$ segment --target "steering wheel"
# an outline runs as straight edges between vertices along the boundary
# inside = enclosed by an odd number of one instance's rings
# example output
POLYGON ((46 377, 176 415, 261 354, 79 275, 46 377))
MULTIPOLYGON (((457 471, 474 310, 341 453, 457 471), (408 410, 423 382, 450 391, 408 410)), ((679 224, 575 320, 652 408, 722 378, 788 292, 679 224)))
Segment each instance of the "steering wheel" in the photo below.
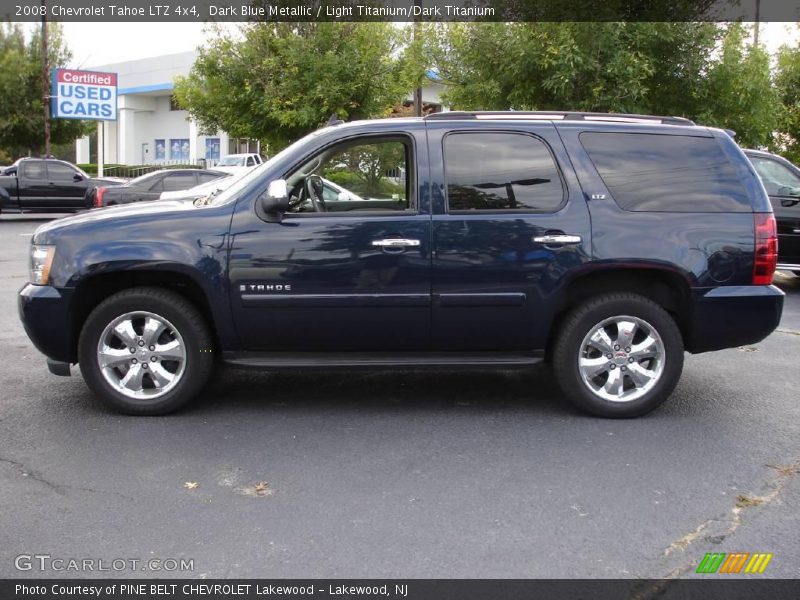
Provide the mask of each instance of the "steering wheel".
POLYGON ((311 201, 315 212, 326 212, 326 208, 323 196, 324 187, 323 182, 320 176, 312 174, 307 177, 304 182, 304 187, 306 198, 311 201))

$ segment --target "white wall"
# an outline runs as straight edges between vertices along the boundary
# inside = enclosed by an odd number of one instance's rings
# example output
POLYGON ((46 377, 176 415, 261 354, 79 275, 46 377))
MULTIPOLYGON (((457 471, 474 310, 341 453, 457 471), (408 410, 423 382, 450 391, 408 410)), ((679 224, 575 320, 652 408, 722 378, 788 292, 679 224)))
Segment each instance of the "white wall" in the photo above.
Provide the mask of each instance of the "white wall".
POLYGON ((185 160, 193 162, 206 157, 206 137, 220 138, 220 156, 227 154, 227 136, 223 135, 209 136, 197 135, 197 127, 191 122, 187 111, 179 110, 170 110, 170 95, 156 96, 132 94, 120 97, 118 120, 115 127, 121 132, 116 141, 115 157, 120 164, 165 163, 173 163, 185 160), (190 151, 188 160, 173 156, 170 140, 189 140, 190 151), (156 158, 156 139, 164 139, 166 147, 163 160, 156 158), (147 144, 147 154, 143 157, 143 144, 147 144))

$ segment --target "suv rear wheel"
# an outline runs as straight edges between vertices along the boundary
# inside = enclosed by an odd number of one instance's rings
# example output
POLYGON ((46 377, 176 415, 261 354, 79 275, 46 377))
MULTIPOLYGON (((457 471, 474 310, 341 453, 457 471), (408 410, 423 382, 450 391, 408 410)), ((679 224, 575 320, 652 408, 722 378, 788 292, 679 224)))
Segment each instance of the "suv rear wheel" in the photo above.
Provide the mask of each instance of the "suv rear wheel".
POLYGON ((160 288, 140 287, 122 291, 106 299, 88 317, 81 332, 78 349, 81 372, 92 391, 113 409, 126 414, 147 415, 165 414, 182 406, 192 399, 206 383, 213 367, 212 342, 206 323, 196 307, 178 294, 160 288))
POLYGON ((619 293, 595 297, 572 310, 565 320, 554 349, 554 368, 560 386, 569 399, 578 407, 592 414, 605 417, 625 418, 640 416, 656 408, 666 400, 674 389, 682 372, 684 351, 681 333, 672 317, 659 305, 640 295, 628 293, 619 293))

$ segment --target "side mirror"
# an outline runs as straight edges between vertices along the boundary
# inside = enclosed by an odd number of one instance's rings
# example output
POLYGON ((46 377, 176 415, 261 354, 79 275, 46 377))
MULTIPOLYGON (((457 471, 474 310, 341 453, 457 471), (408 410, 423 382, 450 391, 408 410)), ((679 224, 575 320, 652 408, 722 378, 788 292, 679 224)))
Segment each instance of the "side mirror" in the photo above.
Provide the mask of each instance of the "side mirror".
POLYGON ((288 188, 285 179, 271 181, 266 191, 259 198, 260 208, 270 222, 280 222, 282 216, 289 208, 288 188))
POLYGON ((83 181, 83 177, 80 174, 76 173, 73 176, 73 181, 77 183, 83 181))

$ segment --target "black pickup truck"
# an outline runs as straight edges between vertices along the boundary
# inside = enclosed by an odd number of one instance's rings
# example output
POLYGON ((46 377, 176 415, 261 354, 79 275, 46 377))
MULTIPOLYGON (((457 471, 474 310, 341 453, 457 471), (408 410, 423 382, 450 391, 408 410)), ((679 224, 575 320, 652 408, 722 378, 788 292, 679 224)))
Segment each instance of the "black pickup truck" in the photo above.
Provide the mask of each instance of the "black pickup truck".
POLYGON ((99 186, 113 186, 122 184, 123 180, 93 178, 75 166, 65 161, 54 159, 22 158, 6 169, 0 179, 0 213, 69 213, 92 207, 86 197, 87 190, 99 186))

